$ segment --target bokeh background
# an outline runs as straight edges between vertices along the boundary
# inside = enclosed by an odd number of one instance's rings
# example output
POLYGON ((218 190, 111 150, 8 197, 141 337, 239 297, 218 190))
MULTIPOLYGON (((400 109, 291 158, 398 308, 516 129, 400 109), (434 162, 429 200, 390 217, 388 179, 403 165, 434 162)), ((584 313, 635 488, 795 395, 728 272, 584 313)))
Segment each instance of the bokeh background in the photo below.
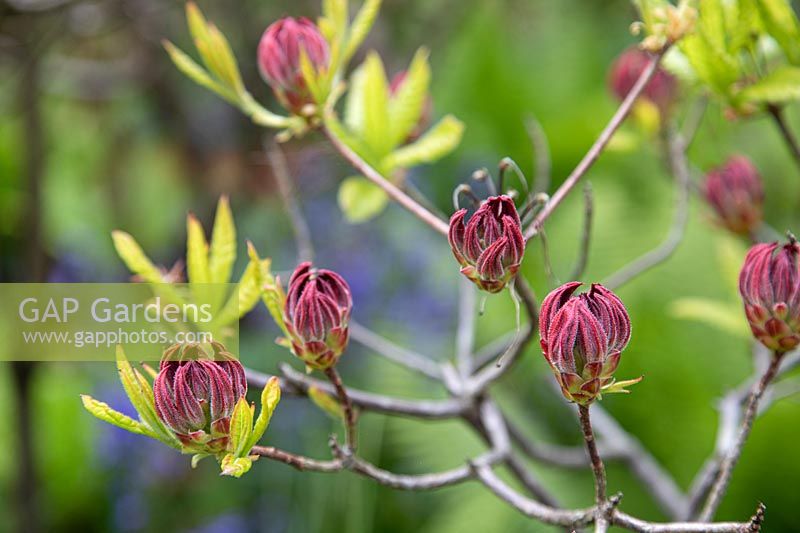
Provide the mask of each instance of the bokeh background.
MULTIPOLYGON (((262 145, 266 135, 239 112, 176 72, 159 43, 163 37, 191 50, 181 2, 146 0, 5 0, 0 13, 0 281, 125 281, 129 275, 113 251, 110 232, 118 228, 132 233, 155 260, 169 267, 184 254, 186 212, 194 211, 209 229, 219 194, 230 194, 241 245, 250 238, 279 272, 293 269, 297 257, 292 236, 262 145)), ((158 444, 101 423, 82 410, 78 393, 89 393, 123 410, 130 410, 111 364, 1 365, 0 376, 0 531, 384 532, 550 531, 523 518, 474 482, 430 493, 398 493, 352 475, 303 474, 264 460, 241 480, 221 478, 212 460, 191 471, 188 459, 158 444)), ((535 115, 550 140, 554 188, 582 157, 617 105, 606 89, 607 69, 615 56, 635 41, 627 29, 635 16, 627 0, 387 0, 363 50, 377 48, 391 73, 404 67, 420 44, 432 49, 435 114, 453 113, 467 124, 460 149, 434 166, 416 169, 409 178, 443 210, 450 213, 452 189, 479 167, 494 167, 502 156, 512 156, 529 175, 536 163, 524 119, 535 115)), ((633 339, 618 370, 622 377, 646 375, 630 396, 607 397, 602 404, 655 455, 685 489, 713 447, 717 420, 715 400, 750 374, 753 360, 746 326, 722 328, 676 316, 675 301, 686 297, 706 299, 725 309, 738 310, 735 276, 746 246, 710 224, 706 208, 693 198, 688 232, 674 257, 619 290, 633 317, 633 339)), ((453 356, 458 270, 445 241, 394 205, 369 225, 348 225, 336 205, 336 184, 352 172, 321 137, 312 135, 284 146, 321 264, 340 271, 354 288, 356 320, 439 361, 453 356)), ((661 241, 669 230, 674 194, 656 142, 631 122, 587 176, 595 191, 595 224, 585 281, 598 281, 661 241)), ((790 396, 759 418, 718 518, 743 519, 763 500, 768 508, 766 531, 797 531, 800 403, 790 396)), ((767 221, 777 229, 796 228, 800 177, 773 125, 765 119, 728 121, 721 106, 712 103, 690 153, 696 175, 736 151, 752 157, 765 180, 767 221)), ((480 450, 480 442, 459 422, 420 422, 368 414, 362 418, 362 454, 387 469, 412 473, 450 468, 480 450)), ((499 400, 532 437, 546 442, 579 445, 578 427, 563 399, 551 391, 549 373, 533 342, 520 365, 493 388, 499 400)), ((264 28, 280 15, 318 15, 317 0, 237 1, 200 0, 200 6, 231 40, 249 89, 259 100, 276 107, 255 66, 255 47, 264 28)), ((361 388, 410 397, 443 397, 444 392, 353 344, 340 365, 345 381, 361 388)), ((307 400, 285 399, 265 438, 277 446, 325 458, 326 436, 337 427, 307 400)), ((567 277, 577 256, 582 215, 581 193, 577 190, 547 223, 555 275, 567 277)), ((242 361, 269 373, 290 355, 272 342, 278 331, 261 308, 242 321, 242 361)), ((566 505, 585 506, 591 502, 591 474, 531 463, 566 505)), ((647 519, 665 518, 625 467, 609 464, 610 489, 624 492, 624 510, 647 519)), ((506 297, 491 297, 478 324, 478 343, 483 344, 514 328, 513 308, 506 297)), ((523 271, 541 297, 550 289, 538 242, 529 248, 523 271)), ((687 86, 678 114, 684 114, 697 93, 687 86)), ((790 109, 790 121, 800 128, 800 118, 790 109)))

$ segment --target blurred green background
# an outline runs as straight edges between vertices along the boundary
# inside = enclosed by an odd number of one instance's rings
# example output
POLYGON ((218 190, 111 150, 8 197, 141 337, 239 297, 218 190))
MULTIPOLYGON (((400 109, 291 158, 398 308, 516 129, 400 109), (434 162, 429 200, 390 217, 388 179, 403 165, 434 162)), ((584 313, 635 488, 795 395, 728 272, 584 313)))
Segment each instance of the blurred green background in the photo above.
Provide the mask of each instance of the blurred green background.
MULTIPOLYGON (((294 241, 262 149, 265 134, 234 109, 176 72, 159 44, 164 37, 190 50, 181 2, 146 0, 5 0, 0 7, 0 275, 3 283, 37 278, 53 281, 122 281, 128 276, 112 247, 110 232, 118 227, 134 235, 155 260, 169 267, 184 254, 186 212, 194 211, 209 229, 217 196, 230 194, 242 246, 248 237, 281 273, 295 267, 294 241)), ((78 393, 87 392, 121 409, 129 409, 112 365, 47 364, 31 369, 4 364, 0 369, 0 531, 148 531, 385 532, 551 531, 525 519, 474 482, 429 493, 398 493, 352 475, 303 474, 264 460, 241 480, 221 478, 211 461, 191 471, 188 457, 96 421, 81 408, 78 393), (17 437, 28 423, 35 470, 27 485, 36 497, 23 499, 17 479, 24 452, 17 437), (18 525, 27 510, 37 521, 18 525)), ((614 57, 635 41, 627 29, 636 15, 626 0, 387 0, 363 50, 377 48, 391 73, 404 67, 420 44, 431 48, 435 114, 453 113, 467 124, 461 148, 438 164, 415 170, 409 178, 447 213, 453 188, 480 166, 494 168, 502 156, 511 156, 530 174, 535 162, 524 119, 535 115, 550 140, 555 188, 580 159, 617 106, 606 87, 607 70, 614 57)), ((607 397, 602 403, 686 488, 714 446, 717 418, 714 400, 751 374, 751 346, 744 324, 741 335, 674 316, 670 306, 680 297, 706 298, 738 311, 734 276, 747 246, 710 224, 707 209, 693 198, 689 230, 674 257, 618 291, 633 316, 633 338, 618 370, 622 378, 646 375, 630 396, 607 397)), ((452 357, 458 273, 446 242, 394 205, 371 224, 348 226, 335 204, 337 182, 352 172, 321 137, 313 135, 285 146, 321 264, 341 272, 354 288, 355 319, 438 360, 452 357)), ((587 176, 595 191, 595 224, 585 281, 599 281, 661 241, 669 229, 674 193, 655 142, 630 124, 587 176)), ((768 506, 765 532, 797 531, 800 403, 788 397, 759 418, 718 518, 742 520, 762 501, 768 506)), ((796 228, 800 177, 773 125, 765 119, 728 121, 720 105, 711 104, 690 155, 696 168, 705 169, 737 151, 751 156, 765 180, 767 221, 777 229, 796 228)), ((363 456, 386 468, 410 474, 453 467, 481 450, 479 440, 459 422, 420 422, 366 414, 361 427, 363 456)), ((520 364, 493 389, 500 402, 536 440, 580 445, 578 427, 563 399, 551 392, 549 372, 534 341, 520 364)), ((248 87, 257 98, 277 108, 255 67, 255 49, 263 29, 280 15, 318 15, 317 0, 228 2, 201 0, 198 4, 231 40, 248 87)), ((444 392, 354 345, 341 362, 345 382, 361 388, 408 397, 444 397, 444 392)), ((325 458, 326 436, 337 427, 306 400, 284 400, 265 438, 276 446, 325 458)), ((555 275, 567 277, 577 255, 583 207, 577 190, 547 223, 555 275)), ((278 332, 261 308, 242 321, 242 361, 271 373, 290 354, 272 343, 278 332)), ((593 497, 590 473, 530 464, 567 506, 587 506, 593 497)), ((665 518, 625 467, 609 464, 610 490, 624 492, 623 510, 649 520, 665 518)), ((514 328, 513 308, 506 297, 491 297, 477 327, 480 345, 514 328)), ((541 297, 550 289, 538 241, 529 248, 523 272, 541 297)), ((697 94, 686 87, 683 115, 697 94)), ((790 120, 800 128, 800 117, 790 110, 790 120)))

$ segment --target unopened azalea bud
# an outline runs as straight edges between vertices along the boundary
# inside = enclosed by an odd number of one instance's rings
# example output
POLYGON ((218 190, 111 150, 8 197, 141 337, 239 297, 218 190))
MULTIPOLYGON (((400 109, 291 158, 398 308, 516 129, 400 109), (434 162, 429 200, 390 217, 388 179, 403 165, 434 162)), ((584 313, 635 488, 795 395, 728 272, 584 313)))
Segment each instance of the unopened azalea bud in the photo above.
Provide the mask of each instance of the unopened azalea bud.
MULTIPOLYGON (((405 141, 411 142, 419 137, 429 126, 433 115, 433 101, 429 94, 426 97, 419 120, 405 141)), ((407 71, 400 71, 391 80, 389 89, 391 97, 395 96, 401 88, 405 82, 407 75, 407 71)))
MULTIPOLYGON (((625 51, 616 59, 611 68, 609 79, 610 88, 614 95, 621 101, 626 97, 653 58, 650 54, 635 47, 631 47, 625 51)), ((642 97, 656 105, 662 114, 668 112, 677 97, 678 87, 678 82, 676 78, 659 66, 642 93, 642 97)))
POLYGON ((156 413, 163 423, 171 429, 186 448, 201 453, 216 453, 227 450, 230 427, 230 418, 237 403, 248 391, 243 365, 219 344, 213 343, 210 349, 201 344, 185 344, 175 345, 165 351, 160 364, 160 370, 154 381, 153 388, 156 413))
POLYGON ((462 267, 461 272, 481 289, 491 293, 496 293, 502 290, 517 273, 524 254, 525 240, 522 234, 520 219, 513 200, 508 196, 503 195, 487 198, 465 224, 467 209, 458 210, 450 219, 449 240, 454 256, 462 267))
POLYGON ((592 284, 588 292, 578 295, 572 295, 582 284, 578 282, 569 282, 552 291, 543 301, 540 314, 540 340, 543 353, 553 372, 564 396, 569 400, 583 405, 589 404, 603 392, 621 392, 620 383, 614 384, 613 375, 619 363, 621 351, 625 348, 630 340, 631 328, 630 318, 624 305, 614 293, 599 284, 592 284))
POLYGON ((339 274, 329 270, 313 268, 311 262, 304 262, 299 265, 290 278, 284 310, 284 322, 294 354, 312 368, 322 370, 328 369, 335 364, 347 346, 349 335, 348 324, 352 307, 352 298, 349 286, 339 274))
POLYGON ((737 155, 729 158, 725 164, 708 172, 703 188, 703 192, 706 200, 716 213, 720 223, 732 232, 745 235, 752 234, 761 222, 764 194, 761 180, 758 171, 746 156, 737 155))
POLYGON ((316 71, 327 68, 329 61, 329 45, 315 24, 306 18, 297 19, 286 17, 270 25, 263 34, 258 47, 258 63, 261 74, 272 88, 282 105, 295 114, 301 114, 305 106, 315 103, 308 89, 301 70, 301 51, 304 51, 310 63, 316 71))
POLYGON ((800 344, 800 274, 798 270, 798 255, 800 255, 800 246, 792 237, 787 244, 781 246, 778 242, 757 244, 749 250, 740 274, 739 289, 744 305, 746 315, 754 337, 768 348, 777 352, 789 351, 800 344))

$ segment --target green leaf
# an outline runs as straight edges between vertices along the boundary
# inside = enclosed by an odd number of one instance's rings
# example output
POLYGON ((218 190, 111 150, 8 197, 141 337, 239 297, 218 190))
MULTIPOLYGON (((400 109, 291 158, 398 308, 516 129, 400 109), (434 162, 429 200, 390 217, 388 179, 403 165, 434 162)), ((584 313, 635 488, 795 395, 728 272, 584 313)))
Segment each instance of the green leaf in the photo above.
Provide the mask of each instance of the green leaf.
MULTIPOLYGON (((236 257, 236 231, 227 196, 222 196, 218 203, 211 240, 209 263, 209 277, 211 283, 226 283, 230 281, 232 268, 236 257)), ((224 297, 224 290, 214 290, 214 296, 212 296, 212 308, 217 309, 224 297)))
POLYGON ((307 53, 304 48, 300 48, 300 71, 307 88, 316 103, 320 104, 324 103, 326 96, 324 93, 324 89, 320 84, 320 78, 317 71, 309 58, 307 53))
POLYGON ((429 131, 413 143, 400 148, 389 155, 384 161, 382 167, 390 169, 412 167, 419 164, 433 162, 443 157, 454 150, 460 142, 463 134, 464 127, 463 123, 451 115, 447 115, 429 131))
POLYGON ((253 429, 253 412, 245 397, 241 397, 237 403, 230 420, 230 430, 229 435, 232 452, 235 457, 245 457, 250 450, 248 447, 253 429))
POLYGON ((388 84, 382 62, 378 54, 371 51, 363 65, 365 80, 364 78, 363 97, 364 129, 362 137, 373 153, 380 159, 389 153, 391 149, 391 140, 389 134, 389 128, 388 103, 389 99, 388 84))
POLYGON ((365 103, 364 98, 366 79, 366 72, 365 65, 363 64, 353 72, 349 80, 349 86, 345 103, 344 112, 344 120, 346 125, 349 130, 360 137, 364 137, 365 127, 365 103))
POLYGON ((162 273, 150 260, 136 241, 131 235, 125 232, 117 230, 112 232, 112 237, 115 248, 119 256, 131 272, 138 275, 146 282, 159 284, 163 282, 162 273))
POLYGON ((358 135, 355 135, 344 126, 338 119, 334 112, 330 111, 325 114, 325 125, 329 132, 340 141, 356 153, 359 157, 370 165, 374 167, 379 163, 380 159, 376 157, 370 146, 358 135))
POLYGON ((164 41, 163 45, 176 67, 185 75, 191 79, 196 83, 218 94, 230 103, 237 104, 238 98, 236 94, 227 87, 212 78, 209 73, 186 54, 168 41, 164 41))
POLYGON ((744 102, 753 103, 759 103, 780 104, 800 99, 800 67, 786 65, 777 68, 761 79, 745 88, 737 94, 737 99, 744 102))
POLYGON ((718 94, 726 98, 730 95, 731 86, 739 79, 739 65, 734 59, 726 54, 721 54, 711 45, 703 34, 698 32, 687 36, 681 41, 680 46, 698 78, 718 94))
POLYGON ((800 66, 800 25, 789 0, 757 0, 757 5, 760 17, 765 30, 777 41, 790 63, 800 66))
POLYGON ((420 120, 429 96, 428 91, 431 75, 428 59, 429 54, 426 48, 420 48, 415 55, 407 71, 404 81, 397 93, 390 98, 389 105, 389 121, 391 144, 392 148, 399 145, 410 135, 420 120))
POLYGON ((270 272, 271 259, 259 259, 253 245, 248 241, 248 250, 250 261, 237 285, 237 287, 221 310, 215 318, 215 325, 224 326, 236 321, 250 311, 258 302, 262 295, 265 280, 275 283, 270 272))
POLYGON ((80 395, 84 408, 97 418, 101 420, 135 434, 139 434, 156 438, 154 433, 150 429, 140 422, 133 419, 113 409, 105 403, 94 399, 87 395, 80 395))
POLYGON ((181 444, 173 434, 161 421, 156 413, 152 388, 142 375, 132 368, 125 356, 122 346, 118 345, 116 350, 117 366, 121 382, 131 403, 138 413, 143 423, 151 429, 154 437, 168 445, 181 450, 181 444))
POLYGON ((723 302, 699 298, 683 298, 673 301, 669 306, 669 313, 676 318, 690 320, 713 326, 725 332, 744 338, 750 338, 750 331, 742 312, 737 306, 723 302))
POLYGON ((197 453, 192 456, 191 461, 191 469, 195 469, 201 460, 207 457, 209 457, 209 454, 201 453, 197 453))
POLYGON ((361 176, 355 176, 344 179, 340 185, 337 198, 339 205, 347 220, 352 223, 360 223, 368 220, 376 216, 384 210, 389 200, 387 194, 379 187, 361 176))
POLYGON ((221 462, 221 475, 229 476, 237 478, 240 477, 249 471, 252 465, 252 460, 248 457, 237 457, 232 454, 227 454, 221 462))
POLYGON ((264 434, 269 425, 272 415, 278 404, 281 396, 280 381, 277 377, 272 377, 267 382, 261 394, 261 410, 254 424, 251 437, 247 447, 247 451, 257 444, 264 434))
POLYGON ((186 258, 187 274, 194 299, 197 304, 209 303, 209 298, 207 287, 203 287, 202 284, 206 284, 210 282, 208 259, 209 250, 204 231, 201 224, 193 214, 189 214, 187 218, 187 243, 186 258))
POLYGON ((345 62, 349 60, 364 40, 372 27, 376 18, 381 5, 381 0, 366 0, 354 18, 350 28, 343 59, 345 62))
POLYGON ((698 24, 698 31, 703 34, 709 46, 718 54, 727 54, 725 19, 725 13, 721 0, 703 0, 700 5, 698 24))
POLYGON ((308 388, 308 393, 309 399, 323 411, 337 421, 343 420, 344 416, 343 410, 339 402, 333 397, 324 392, 323 390, 316 386, 312 386, 308 388))

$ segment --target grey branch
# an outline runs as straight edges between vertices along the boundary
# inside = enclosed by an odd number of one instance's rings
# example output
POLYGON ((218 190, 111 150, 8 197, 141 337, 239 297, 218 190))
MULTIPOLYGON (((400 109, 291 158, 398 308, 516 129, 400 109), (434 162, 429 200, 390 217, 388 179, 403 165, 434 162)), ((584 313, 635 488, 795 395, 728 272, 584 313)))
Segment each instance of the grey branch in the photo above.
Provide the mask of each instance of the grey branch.
POLYGON ((627 265, 607 278, 603 283, 609 289, 614 290, 638 276, 668 259, 674 253, 684 236, 688 219, 690 190, 691 181, 686 154, 686 147, 684 139, 678 133, 672 132, 668 136, 670 169, 674 176, 675 188, 675 207, 672 224, 666 239, 658 246, 627 265))
POLYGON ((442 380, 442 370, 440 366, 429 358, 400 346, 355 322, 350 321, 350 335, 353 340, 391 361, 406 368, 420 373, 433 379, 442 380))

